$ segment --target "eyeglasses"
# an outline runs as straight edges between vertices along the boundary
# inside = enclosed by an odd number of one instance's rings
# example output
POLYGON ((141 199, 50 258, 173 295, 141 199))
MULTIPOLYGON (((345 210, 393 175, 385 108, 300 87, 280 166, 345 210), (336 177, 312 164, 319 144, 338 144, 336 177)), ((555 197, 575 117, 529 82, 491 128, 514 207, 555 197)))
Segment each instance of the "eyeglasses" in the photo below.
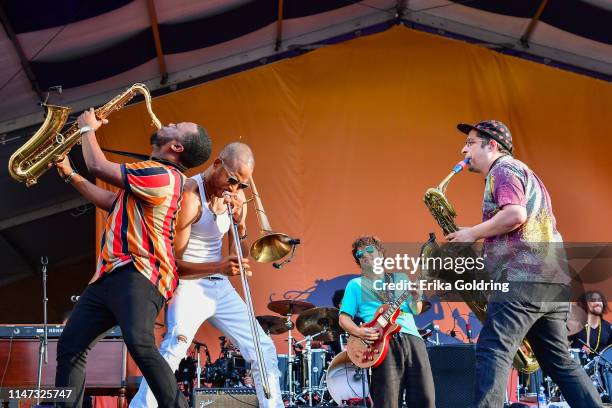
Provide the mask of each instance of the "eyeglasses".
POLYGON ((604 300, 600 297, 591 297, 587 300, 590 302, 601 302, 604 300))
POLYGON ((243 190, 249 188, 249 184, 244 182, 242 182, 234 175, 229 171, 224 162, 221 158, 221 162, 224 169, 228 175, 228 177, 227 181, 230 186, 233 186, 238 185, 239 190, 243 190))
POLYGON ((374 246, 370 245, 369 245, 362 249, 356 251, 355 255, 357 259, 361 259, 364 255, 366 252, 370 254, 374 253, 375 249, 374 246))
POLYGON ((468 140, 465 142, 465 146, 470 147, 475 144, 479 142, 476 140, 468 140))

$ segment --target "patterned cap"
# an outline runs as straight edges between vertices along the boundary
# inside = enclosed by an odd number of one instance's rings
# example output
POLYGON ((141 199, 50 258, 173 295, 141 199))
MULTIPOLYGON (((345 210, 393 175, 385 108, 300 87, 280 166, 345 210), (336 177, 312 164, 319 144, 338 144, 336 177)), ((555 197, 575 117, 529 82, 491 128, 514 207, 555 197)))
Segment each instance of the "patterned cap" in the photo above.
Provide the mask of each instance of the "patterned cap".
POLYGON ((512 136, 507 126, 502 122, 495 120, 486 120, 480 122, 473 126, 468 124, 462 123, 457 125, 458 130, 468 135, 471 130, 476 130, 490 137, 495 140, 508 150, 511 154, 513 150, 512 136))

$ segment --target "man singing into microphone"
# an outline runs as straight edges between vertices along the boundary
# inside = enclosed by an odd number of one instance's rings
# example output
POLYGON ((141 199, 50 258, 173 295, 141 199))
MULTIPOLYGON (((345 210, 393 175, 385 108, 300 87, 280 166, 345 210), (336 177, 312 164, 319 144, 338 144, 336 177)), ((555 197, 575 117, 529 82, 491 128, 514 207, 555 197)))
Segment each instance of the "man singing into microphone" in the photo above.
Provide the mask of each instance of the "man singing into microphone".
MULTIPOLYGON (((248 320, 247 306, 229 281, 228 276, 239 275, 238 260, 234 251, 233 237, 229 236, 230 256, 222 257, 222 237, 229 231, 231 221, 227 211, 227 203, 231 204, 234 220, 238 225, 238 232, 243 255, 242 263, 250 276, 247 241, 245 196, 243 190, 248 188, 254 165, 253 153, 246 144, 236 142, 225 146, 216 160, 203 172, 189 179, 185 187, 185 193, 177 224, 175 245, 180 281, 174 297, 169 304, 167 316, 167 332, 160 346, 160 351, 173 370, 177 369, 200 326, 207 320, 231 339, 251 365, 260 407, 284 407, 280 390, 276 351, 272 341, 257 324, 272 398, 266 399, 262 391, 262 379, 248 320)), ((147 384, 144 380, 130 405, 131 408, 164 406, 157 403, 147 384)))

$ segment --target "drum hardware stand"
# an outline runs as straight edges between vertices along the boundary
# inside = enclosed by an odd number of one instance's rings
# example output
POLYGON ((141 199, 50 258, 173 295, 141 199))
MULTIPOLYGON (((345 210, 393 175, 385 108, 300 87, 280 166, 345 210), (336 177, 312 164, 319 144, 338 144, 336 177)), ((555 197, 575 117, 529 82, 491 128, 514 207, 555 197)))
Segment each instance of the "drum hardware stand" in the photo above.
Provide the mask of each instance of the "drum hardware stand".
MULTIPOLYGON (((295 343, 296 345, 301 343, 306 342, 306 347, 305 349, 307 361, 308 383, 308 387, 306 391, 302 392, 302 396, 306 392, 308 396, 308 406, 313 406, 313 400, 312 395, 313 395, 312 374, 312 349, 311 345, 312 341, 315 337, 328 332, 328 327, 324 326, 324 330, 321 331, 312 335, 305 336, 303 340, 295 343)), ((319 389, 314 389, 316 393, 319 389)), ((321 398, 323 397, 321 394, 321 398)))
POLYGON ((47 270, 48 260, 47 256, 40 257, 42 277, 43 289, 43 333, 40 338, 37 376, 37 391, 38 389, 36 407, 40 406, 40 395, 42 376, 42 371, 43 359, 45 366, 48 362, 48 352, 47 348, 48 344, 48 327, 47 304, 48 300, 47 295, 47 270))
POLYGON ((291 407, 295 406, 295 398, 293 374, 293 354, 294 338, 292 335, 292 329, 295 327, 291 319, 292 314, 291 311, 286 315, 286 326, 288 329, 288 349, 287 368, 289 391, 289 397, 288 406, 291 407))

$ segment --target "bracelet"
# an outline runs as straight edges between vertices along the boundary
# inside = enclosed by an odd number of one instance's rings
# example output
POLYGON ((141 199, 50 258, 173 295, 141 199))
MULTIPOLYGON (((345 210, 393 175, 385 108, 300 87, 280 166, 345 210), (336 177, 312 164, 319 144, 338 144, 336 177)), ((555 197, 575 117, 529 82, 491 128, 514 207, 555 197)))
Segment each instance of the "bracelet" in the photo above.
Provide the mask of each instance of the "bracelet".
POLYGON ((248 236, 247 232, 244 232, 246 233, 242 236, 239 236, 239 240, 245 240, 248 236))
POLYGON ((67 176, 64 179, 63 177, 64 182, 68 184, 71 183, 72 177, 78 173, 73 169, 71 173, 67 176))
POLYGON ((93 128, 90 126, 84 126, 79 129, 80 136, 90 131, 93 131, 93 128))

